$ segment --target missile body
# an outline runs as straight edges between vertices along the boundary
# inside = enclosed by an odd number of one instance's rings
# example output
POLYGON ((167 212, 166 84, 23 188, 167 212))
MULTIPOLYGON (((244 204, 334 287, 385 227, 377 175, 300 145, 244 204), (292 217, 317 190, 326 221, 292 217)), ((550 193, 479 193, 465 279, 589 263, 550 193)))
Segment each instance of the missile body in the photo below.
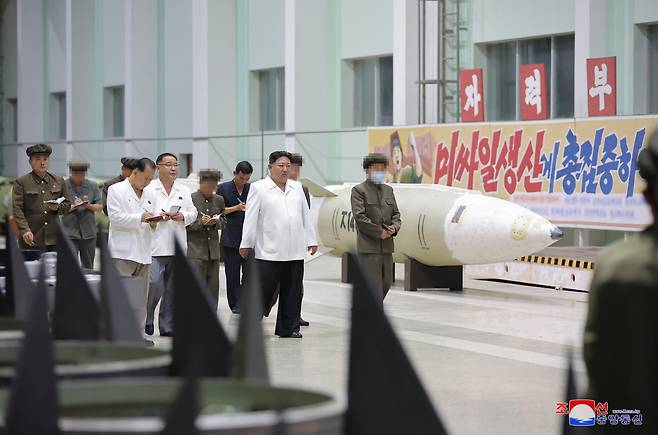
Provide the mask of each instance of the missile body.
MULTIPOLYGON (((506 261, 534 253, 550 245, 563 236, 562 231, 544 218, 529 210, 507 201, 483 195, 478 192, 456 188, 425 184, 392 184, 401 216, 402 226, 395 240, 394 261, 403 262, 407 256, 429 266, 483 264, 506 261)), ((312 218, 316 223, 316 233, 321 244, 334 249, 334 253, 339 255, 356 248, 356 226, 351 210, 351 189, 355 184, 346 184, 324 188, 314 185, 309 187, 308 180, 303 180, 314 196, 311 211, 312 218)))

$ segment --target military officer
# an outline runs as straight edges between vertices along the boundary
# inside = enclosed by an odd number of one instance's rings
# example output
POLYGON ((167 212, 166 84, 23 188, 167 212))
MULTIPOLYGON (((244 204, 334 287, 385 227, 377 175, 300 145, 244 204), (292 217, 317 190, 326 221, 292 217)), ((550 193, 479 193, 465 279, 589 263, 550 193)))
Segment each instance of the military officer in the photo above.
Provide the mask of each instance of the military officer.
POLYGON ((48 172, 49 158, 53 148, 46 144, 36 144, 27 148, 26 152, 29 159, 29 163, 32 168, 31 172, 18 178, 14 181, 12 197, 13 212, 19 232, 21 248, 36 247, 47 250, 54 250, 56 239, 56 220, 59 215, 67 213, 70 207, 65 183, 63 178, 48 172))
MULTIPOLYGON (((634 423, 643 422, 642 426, 633 424, 631 433, 656 433, 658 414, 658 319, 655 312, 658 307, 658 266, 656 254, 658 250, 658 166, 658 131, 655 131, 638 157, 639 174, 647 182, 643 195, 652 212, 653 224, 643 231, 609 246, 601 252, 597 261, 589 292, 589 306, 584 335, 584 357, 588 372, 589 388, 587 397, 609 403, 611 409, 631 409, 640 411, 641 416, 633 415, 634 423)), ((615 426, 597 426, 595 433, 620 433, 615 426)))
POLYGON ((97 231, 94 214, 102 210, 100 190, 95 182, 86 178, 89 162, 83 161, 70 161, 68 165, 70 170, 70 177, 65 181, 69 199, 72 205, 68 214, 62 217, 62 221, 69 237, 79 253, 81 264, 84 268, 92 269, 94 261, 97 231))
POLYGON ((197 219, 186 228, 188 241, 188 256, 206 282, 215 302, 215 309, 218 302, 219 292, 219 273, 220 253, 218 232, 225 219, 224 214, 225 206, 224 199, 215 193, 221 175, 218 170, 206 169, 199 172, 200 183, 198 192, 192 193, 192 201, 198 212, 197 219))
POLYGON ((370 154, 363 159, 363 167, 367 176, 366 180, 352 189, 351 194, 351 203, 352 213, 355 220, 357 235, 357 251, 377 290, 382 291, 382 300, 386 295, 392 284, 393 261, 392 256, 394 249, 393 237, 398 234, 401 224, 400 215, 393 190, 390 186, 384 184, 388 161, 385 155, 379 154, 370 154))
POLYGON ((107 198, 109 187, 114 184, 123 181, 130 176, 133 171, 137 166, 139 159, 138 157, 122 157, 121 160, 122 165, 121 168, 121 173, 117 176, 107 181, 103 184, 102 193, 102 199, 103 211, 107 216, 107 198))

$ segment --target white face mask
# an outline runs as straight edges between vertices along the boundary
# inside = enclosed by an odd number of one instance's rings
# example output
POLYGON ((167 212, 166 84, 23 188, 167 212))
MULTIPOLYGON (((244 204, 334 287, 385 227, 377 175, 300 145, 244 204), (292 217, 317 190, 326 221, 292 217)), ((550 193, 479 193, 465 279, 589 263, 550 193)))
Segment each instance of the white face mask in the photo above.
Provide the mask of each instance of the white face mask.
POLYGON ((381 184, 385 182, 386 174, 384 171, 372 171, 370 177, 371 181, 376 184, 381 184))

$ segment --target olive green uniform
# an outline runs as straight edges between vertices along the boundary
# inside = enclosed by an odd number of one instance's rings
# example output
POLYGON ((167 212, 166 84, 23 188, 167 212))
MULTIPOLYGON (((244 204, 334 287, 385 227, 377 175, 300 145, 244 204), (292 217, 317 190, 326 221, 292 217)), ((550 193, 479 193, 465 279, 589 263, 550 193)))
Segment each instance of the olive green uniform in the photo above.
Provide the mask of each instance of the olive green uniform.
MULTIPOLYGON (((62 217, 62 222, 66 230, 68 236, 71 240, 79 253, 81 264, 84 268, 93 269, 93 265, 95 257, 97 230, 94 212, 81 206, 69 211, 68 214, 62 217)), ((71 202, 77 197, 83 201, 87 201, 91 204, 98 204, 101 200, 100 192, 97 185, 94 181, 86 179, 80 186, 75 186, 69 178, 66 182, 66 186, 71 202)))
POLYGON ((379 239, 384 225, 395 227, 395 236, 401 227, 400 215, 393 190, 390 186, 383 184, 376 184, 368 179, 362 183, 353 187, 351 193, 351 203, 352 213, 355 220, 357 235, 357 251, 376 288, 382 290, 382 299, 386 296, 392 284, 393 261, 392 256, 394 249, 393 236, 385 240, 379 239))
POLYGON ((224 199, 220 196, 213 193, 212 197, 206 198, 199 190, 191 195, 192 201, 199 213, 196 220, 186 227, 187 233, 187 249, 188 257, 198 270, 200 275, 207 283, 210 291, 215 301, 218 302, 219 292, 219 268, 220 258, 219 235, 222 220, 213 225, 202 225, 202 213, 211 216, 224 213, 225 206, 224 199))
MULTIPOLYGON (((629 433, 654 433, 658 425, 658 314, 658 226, 654 224, 643 232, 632 236, 629 240, 615 243, 602 251, 596 265, 589 293, 589 308, 584 337, 584 356, 589 376, 590 388, 587 397, 597 401, 609 403, 609 409, 637 409, 642 412, 644 422, 642 426, 629 425, 629 433)), ((620 433, 617 427, 598 426, 599 433, 620 433)))
POLYGON ((114 184, 120 182, 124 181, 125 179, 126 178, 121 175, 119 175, 107 181, 103 184, 102 193, 102 197, 103 211, 107 216, 107 198, 109 187, 114 184))
POLYGON ((52 250, 56 244, 57 224, 58 215, 66 214, 70 207, 66 186, 63 178, 46 172, 42 179, 33 171, 14 180, 12 196, 13 212, 20 233, 19 241, 21 248, 27 248, 21 237, 27 232, 31 231, 34 236, 34 247, 52 250), (47 204, 46 201, 55 200, 61 197, 66 199, 60 204, 47 204))

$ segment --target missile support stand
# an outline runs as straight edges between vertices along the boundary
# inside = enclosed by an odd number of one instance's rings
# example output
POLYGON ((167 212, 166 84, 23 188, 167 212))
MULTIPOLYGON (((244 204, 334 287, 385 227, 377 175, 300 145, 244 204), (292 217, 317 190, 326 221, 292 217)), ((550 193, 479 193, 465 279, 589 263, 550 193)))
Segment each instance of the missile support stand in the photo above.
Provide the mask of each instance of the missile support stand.
MULTIPOLYGON (((405 291, 416 291, 419 289, 443 289, 447 288, 451 291, 463 291, 463 266, 427 266, 413 259, 407 258, 405 262, 404 277, 404 287, 405 291)), ((350 282, 350 272, 347 259, 347 254, 343 254, 341 261, 341 282, 346 283, 350 282)), ((392 278, 395 280, 395 273, 392 278)))

